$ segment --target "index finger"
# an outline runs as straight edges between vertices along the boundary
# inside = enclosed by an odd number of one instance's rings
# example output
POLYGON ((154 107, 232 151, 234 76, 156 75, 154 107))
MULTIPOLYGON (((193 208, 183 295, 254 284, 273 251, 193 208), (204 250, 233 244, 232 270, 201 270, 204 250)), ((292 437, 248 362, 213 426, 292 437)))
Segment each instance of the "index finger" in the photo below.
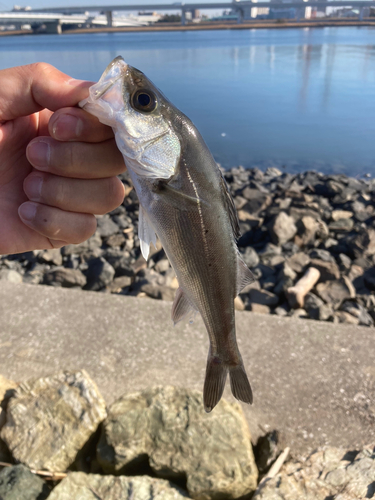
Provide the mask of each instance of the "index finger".
POLYGON ((0 89, 0 122, 10 120, 35 113, 45 108, 54 111, 62 107, 67 107, 74 106, 88 95, 88 89, 92 84, 92 82, 76 80, 58 70, 54 67, 46 63, 35 63, 33 64, 11 68, 0 71, 1 88, 0 89))

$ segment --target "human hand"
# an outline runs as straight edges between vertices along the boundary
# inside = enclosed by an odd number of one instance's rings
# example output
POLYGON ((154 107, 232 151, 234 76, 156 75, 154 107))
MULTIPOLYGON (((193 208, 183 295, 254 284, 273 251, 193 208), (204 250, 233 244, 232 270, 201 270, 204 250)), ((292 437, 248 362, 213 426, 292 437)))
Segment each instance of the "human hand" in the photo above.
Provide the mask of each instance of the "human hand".
POLYGON ((58 248, 71 243, 80 243, 95 233, 96 225, 94 214, 104 214, 121 204, 124 196, 124 187, 116 175, 126 170, 123 158, 115 145, 112 130, 84 111, 74 106, 88 95, 88 88, 92 83, 72 79, 44 62, 0 71, 0 254, 18 253, 38 249, 58 248))

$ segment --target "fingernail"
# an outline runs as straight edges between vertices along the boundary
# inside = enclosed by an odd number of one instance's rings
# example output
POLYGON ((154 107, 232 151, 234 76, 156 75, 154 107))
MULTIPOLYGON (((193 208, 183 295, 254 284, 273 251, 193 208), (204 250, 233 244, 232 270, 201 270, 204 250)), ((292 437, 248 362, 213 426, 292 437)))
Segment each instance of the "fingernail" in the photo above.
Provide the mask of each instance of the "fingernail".
POLYGON ((27 148, 27 155, 28 159, 35 167, 43 169, 44 168, 48 168, 49 163, 50 159, 50 144, 41 140, 39 140, 29 144, 27 148))
POLYGON ((18 211, 20 218, 26 221, 33 221, 35 218, 37 207, 37 203, 27 202, 25 203, 24 203, 19 207, 18 211))
POLYGON ((34 174, 27 178, 25 182, 25 190, 27 195, 30 200, 36 201, 40 201, 41 199, 41 193, 43 181, 43 176, 34 174))
POLYGON ((65 140, 74 139, 80 136, 82 132, 83 126, 82 120, 72 115, 65 114, 57 117, 57 118, 53 125, 52 130, 52 134, 56 139, 61 140, 65 140))

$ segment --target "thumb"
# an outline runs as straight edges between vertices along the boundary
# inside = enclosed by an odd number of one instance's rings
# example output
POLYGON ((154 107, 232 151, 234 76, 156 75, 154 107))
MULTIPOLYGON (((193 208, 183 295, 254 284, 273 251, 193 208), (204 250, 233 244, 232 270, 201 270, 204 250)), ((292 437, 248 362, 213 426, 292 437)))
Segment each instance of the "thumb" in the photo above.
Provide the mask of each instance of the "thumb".
POLYGON ((3 70, 0 71, 0 79, 1 83, 0 92, 0 122, 10 120, 35 113, 45 108, 54 111, 62 107, 67 107, 74 106, 81 100, 88 96, 88 89, 92 84, 91 82, 76 80, 61 72, 51 65, 44 63, 37 63, 29 65, 16 67, 3 70))

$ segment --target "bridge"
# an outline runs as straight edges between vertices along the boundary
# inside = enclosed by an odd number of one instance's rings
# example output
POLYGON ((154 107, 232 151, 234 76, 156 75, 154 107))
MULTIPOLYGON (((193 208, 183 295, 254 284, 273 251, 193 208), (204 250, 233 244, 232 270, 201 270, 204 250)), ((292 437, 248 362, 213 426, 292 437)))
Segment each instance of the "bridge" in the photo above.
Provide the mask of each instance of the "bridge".
POLYGON ((239 24, 245 20, 251 20, 251 9, 256 8, 295 8, 297 21, 304 17, 305 7, 323 8, 332 7, 346 7, 359 9, 359 20, 363 21, 365 8, 375 7, 375 0, 294 0, 283 3, 274 0, 268 1, 234 0, 233 2, 197 3, 188 3, 180 2, 169 4, 92 5, 51 7, 32 10, 20 13, 14 12, 0 13, 0 23, 4 24, 6 20, 15 19, 20 23, 32 23, 37 19, 49 26, 48 32, 61 33, 61 25, 65 23, 78 24, 90 22, 89 12, 105 12, 108 27, 114 26, 113 17, 113 11, 181 11, 181 24, 186 25, 186 13, 205 9, 225 10, 230 9, 237 12, 239 24))

